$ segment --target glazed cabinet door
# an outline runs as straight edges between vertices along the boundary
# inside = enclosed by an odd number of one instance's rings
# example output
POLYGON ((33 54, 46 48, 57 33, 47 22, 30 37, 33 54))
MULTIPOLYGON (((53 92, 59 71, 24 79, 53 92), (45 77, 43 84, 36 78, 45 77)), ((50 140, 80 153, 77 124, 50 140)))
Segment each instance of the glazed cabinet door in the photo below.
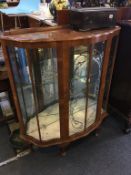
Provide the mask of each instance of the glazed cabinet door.
POLYGON ((87 46, 82 45, 75 47, 71 49, 70 64, 70 91, 69 112, 69 135, 71 135, 84 131, 90 126, 95 123, 97 115, 98 101, 98 100, 100 85, 101 76, 103 63, 104 54, 105 46, 105 42, 100 42, 95 44, 87 46))

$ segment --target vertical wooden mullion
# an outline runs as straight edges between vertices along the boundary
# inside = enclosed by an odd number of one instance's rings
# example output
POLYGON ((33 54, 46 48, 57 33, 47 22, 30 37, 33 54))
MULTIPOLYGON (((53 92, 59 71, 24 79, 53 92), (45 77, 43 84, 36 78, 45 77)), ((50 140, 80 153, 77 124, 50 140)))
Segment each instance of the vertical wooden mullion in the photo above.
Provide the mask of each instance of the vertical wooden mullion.
POLYGON ((87 62, 87 72, 86 87, 86 98, 85 113, 85 117, 84 126, 84 130, 86 130, 88 113, 88 102, 89 94, 88 96, 89 92, 89 83, 91 71, 91 64, 92 58, 93 46, 94 45, 90 44, 89 49, 89 62, 87 62))
POLYGON ((106 44, 106 46, 104 50, 104 55, 102 68, 100 81, 100 85, 98 97, 97 104, 97 108, 96 121, 99 121, 101 114, 103 100, 104 92, 105 84, 107 69, 109 61, 110 52, 111 48, 112 38, 111 38, 107 40, 105 46, 106 44))
POLYGON ((38 103, 38 110, 41 111, 43 110, 44 104, 44 94, 42 88, 42 83, 41 70, 39 60, 39 55, 36 49, 33 49, 33 51, 31 56, 32 60, 31 58, 33 64, 34 74, 34 81, 37 86, 36 87, 36 94, 38 100, 39 98, 38 103))
POLYGON ((62 140, 67 139, 69 135, 69 49, 67 45, 63 43, 59 43, 57 50, 57 54, 58 72, 58 78, 59 96, 59 106, 60 124, 60 136, 62 140))
POLYGON ((30 50, 28 49, 26 49, 27 60, 29 67, 29 71, 32 84, 32 89, 34 100, 36 111, 36 120, 38 129, 39 137, 40 141, 42 141, 40 129, 39 119, 38 115, 38 111, 39 109, 37 96, 35 86, 35 81, 33 77, 32 64, 30 54, 30 50))
POLYGON ((16 109, 18 119, 20 123, 20 134, 25 134, 25 128, 22 114, 19 101, 18 97, 17 92, 16 86, 13 73, 11 67, 12 67, 10 61, 9 55, 7 51, 7 47, 5 43, 3 41, 2 43, 2 48, 4 55, 5 61, 7 68, 9 78, 12 91, 14 102, 16 109))

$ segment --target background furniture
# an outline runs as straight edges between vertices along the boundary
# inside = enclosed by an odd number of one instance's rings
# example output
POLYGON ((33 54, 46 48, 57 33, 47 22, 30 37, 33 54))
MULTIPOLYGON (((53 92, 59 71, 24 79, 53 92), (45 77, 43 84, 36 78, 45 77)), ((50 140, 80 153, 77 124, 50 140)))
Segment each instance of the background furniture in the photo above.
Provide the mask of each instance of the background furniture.
POLYGON ((111 87, 109 104, 110 108, 110 111, 117 114, 125 119, 126 123, 125 132, 127 133, 131 132, 131 21, 121 21, 119 24, 121 27, 120 37, 119 42, 116 60, 114 68, 113 77, 111 87))
POLYGON ((16 114, 14 102, 12 92, 11 90, 9 81, 7 71, 3 71, 1 72, 0 70, 0 93, 3 92, 7 92, 8 94, 9 100, 8 98, 10 105, 11 103, 12 111, 13 109, 13 114, 11 114, 11 115, 7 117, 1 114, 3 116, 0 116, 0 123, 3 122, 8 121, 14 118, 16 118, 16 114))
MULTIPOLYGON (((103 102, 105 83, 109 85, 105 88, 108 95, 110 83, 106 83, 106 76, 109 60, 110 57, 114 58, 114 53, 111 54, 111 47, 113 43, 116 47, 116 39, 114 44, 114 38, 118 37, 120 29, 118 26, 110 29, 105 29, 96 31, 84 32, 77 32, 67 28, 61 27, 55 27, 53 28, 49 28, 23 29, 5 33, 1 40, 7 67, 9 73, 12 90, 17 111, 19 117, 21 136, 24 140, 28 141, 40 146, 49 146, 59 144, 61 148, 63 148, 73 141, 87 135, 94 130, 99 127, 103 119, 107 116, 106 107, 103 103, 107 103, 107 98, 106 94, 103 102)), ((109 76, 108 82, 110 82, 111 76, 109 76)), ((113 64, 109 63, 112 69, 113 64)))
POLYGON ((118 22, 122 20, 126 20, 131 19, 131 7, 119 7, 117 10, 117 20, 118 22))
POLYGON ((1 12, 7 15, 13 15, 26 14, 33 13, 33 12, 38 10, 39 9, 40 1, 41 0, 32 0, 34 1, 30 0, 20 0, 18 5, 14 7, 4 9, 0 9, 1 12))
MULTIPOLYGON (((2 16, 4 23, 4 30, 6 31, 7 30, 14 29, 15 23, 14 17, 10 17, 6 15, 3 14, 2 16)), ((20 24, 19 23, 19 22, 17 22, 18 26, 21 27, 21 28, 25 28, 29 27, 28 24, 28 17, 24 16, 25 17, 21 16, 23 17, 19 17, 20 23, 20 24), (21 24, 21 26, 19 26, 19 25, 21 24)), ((3 29, 2 28, 2 24, 0 19, 0 28, 1 32, 3 29)), ((18 18, 16 19, 18 20, 18 18)))
POLYGON ((28 26, 31 27, 39 27, 43 26, 41 27, 48 26, 53 26, 51 27, 56 26, 59 25, 55 22, 54 22, 52 17, 49 17, 43 14, 38 15, 34 14, 29 14, 27 15, 28 19, 28 26))
POLYGON ((12 0, 8 1, 10 0, 8 0, 6 1, 9 7, 16 6, 18 5, 19 1, 20 0, 14 0, 16 1, 12 0))
MULTIPOLYGON (((54 23, 51 19, 51 18, 44 15, 44 13, 37 15, 39 14, 24 14, 24 16, 19 16, 19 21, 17 17, 17 25, 22 28, 35 27, 46 26, 50 26, 63 25, 69 24, 69 15, 68 10, 61 10, 63 11, 59 11, 57 15, 57 23, 54 23), (19 22, 20 20, 21 26, 19 26, 19 22)), ((130 19, 131 17, 131 7, 122 7, 117 9, 117 21, 119 22, 121 20, 130 19)), ((15 27, 15 21, 13 15, 12 17, 8 17, 8 16, 3 14, 4 28, 4 30, 8 30, 15 27)), ((0 27, 1 25, 1 19, 0 21, 0 27)))
POLYGON ((20 0, 19 4, 18 5, 14 7, 10 7, 5 9, 0 9, 1 15, 1 21, 2 31, 4 31, 4 25, 3 14, 5 14, 9 16, 10 17, 14 17, 15 21, 15 28, 19 27, 18 26, 17 21, 20 23, 20 19, 18 17, 18 21, 17 18, 17 17, 21 16, 25 16, 25 14, 29 14, 39 10, 40 0, 20 0))

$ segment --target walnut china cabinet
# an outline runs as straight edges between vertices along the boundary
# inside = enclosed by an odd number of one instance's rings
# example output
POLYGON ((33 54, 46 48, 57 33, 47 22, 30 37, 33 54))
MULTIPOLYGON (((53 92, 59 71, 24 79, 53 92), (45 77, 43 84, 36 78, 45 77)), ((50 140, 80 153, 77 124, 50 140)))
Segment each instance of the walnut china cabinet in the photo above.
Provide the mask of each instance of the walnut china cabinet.
POLYGON ((71 142, 87 135, 94 130, 98 128, 105 116, 107 115, 106 110, 111 77, 118 37, 120 29, 119 27, 88 32, 80 32, 74 31, 68 28, 60 27, 53 28, 49 28, 23 29, 13 32, 6 32, 1 38, 2 45, 7 66, 15 103, 19 120, 21 137, 25 140, 39 146, 49 146, 58 144, 62 147, 71 142), (106 86, 106 94, 103 93, 106 86), (107 69, 110 61, 109 70, 107 69))

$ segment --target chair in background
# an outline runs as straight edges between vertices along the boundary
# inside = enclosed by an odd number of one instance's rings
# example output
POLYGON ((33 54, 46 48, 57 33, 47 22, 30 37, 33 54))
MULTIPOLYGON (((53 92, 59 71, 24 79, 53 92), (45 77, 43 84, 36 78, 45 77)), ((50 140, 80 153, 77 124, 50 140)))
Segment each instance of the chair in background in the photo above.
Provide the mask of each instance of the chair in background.
POLYGON ((8 15, 10 17, 14 17, 15 19, 15 28, 17 28, 17 17, 21 16, 25 16, 26 14, 30 14, 34 12, 39 10, 40 0, 20 0, 19 4, 15 7, 11 7, 4 9, 0 9, 1 15, 1 27, 3 32, 4 30, 4 25, 3 18, 3 14, 8 15))

